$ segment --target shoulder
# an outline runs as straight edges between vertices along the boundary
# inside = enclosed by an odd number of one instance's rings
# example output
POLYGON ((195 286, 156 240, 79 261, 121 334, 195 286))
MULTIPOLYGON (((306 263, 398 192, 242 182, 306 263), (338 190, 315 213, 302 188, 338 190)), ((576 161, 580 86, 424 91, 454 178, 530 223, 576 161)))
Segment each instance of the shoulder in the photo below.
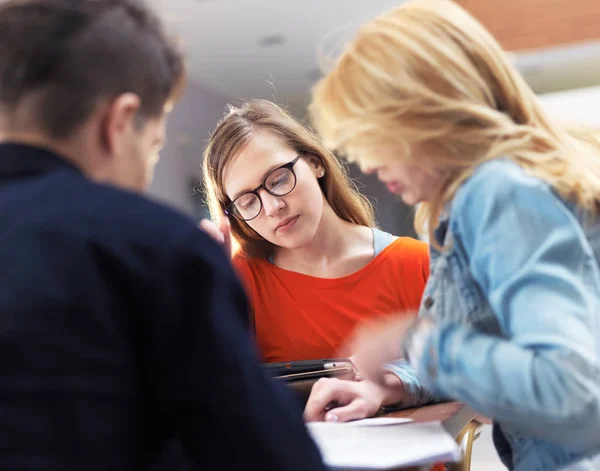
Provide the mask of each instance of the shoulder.
POLYGON ((122 232, 127 240, 144 242, 150 244, 159 244, 161 240, 163 245, 167 247, 189 237, 202 233, 190 217, 171 207, 152 199, 148 196, 135 193, 104 185, 93 185, 90 195, 91 199, 88 203, 95 213, 96 231, 108 233, 115 231, 122 232))
POLYGON ((424 257, 428 257, 429 251, 429 247, 427 243, 412 237, 398 237, 389 247, 390 256, 397 258, 408 258, 421 259, 424 257))
POLYGON ((62 204, 61 213, 64 217, 64 222, 83 224, 87 223, 91 226, 104 225, 109 228, 118 224, 125 228, 142 225, 141 229, 152 229, 163 233, 174 227, 193 224, 190 218, 183 213, 146 195, 109 185, 94 182, 78 174, 62 174, 53 178, 46 187, 36 188, 36 191, 45 191, 50 193, 46 200, 48 208, 45 214, 55 216, 51 208, 62 204))
POLYGON ((122 223, 126 225, 138 224, 143 220, 145 226, 163 232, 174 227, 194 225, 190 217, 180 211, 145 194, 140 194, 107 185, 91 184, 90 195, 91 200, 87 203, 94 206, 99 218, 115 217, 122 223), (115 211, 115 206, 109 211, 102 211, 101 206, 102 201, 109 202, 113 205, 118 205, 119 210, 115 211))
POLYGON ((393 263, 417 269, 418 268, 426 270, 429 265, 429 244, 411 237, 398 237, 395 241, 390 244, 383 254, 387 260, 393 263))
POLYGON ((265 260, 251 257, 238 256, 233 256, 232 263, 237 275, 240 279, 251 304, 253 304, 255 293, 263 285, 265 284, 260 282, 261 274, 263 274, 267 268, 269 263, 265 260))
POLYGON ((514 162, 508 159, 495 159, 479 166, 472 175, 459 189, 452 203, 452 212, 472 209, 476 211, 510 202, 526 201, 537 196, 544 197, 555 197, 549 185, 545 182, 531 175, 514 162))
POLYGON ((506 246, 507 251, 517 251, 517 246, 531 248, 531 241, 549 240, 547 235, 559 228, 574 230, 580 233, 581 228, 569 203, 562 199, 548 183, 532 175, 515 163, 506 159, 500 159, 481 165, 472 176, 459 190, 451 206, 450 223, 453 234, 462 241, 467 252, 486 249, 493 246, 499 251, 501 244, 506 246))
POLYGON ((261 273, 266 270, 268 262, 262 259, 237 255, 232 258, 232 263, 238 275, 246 282, 250 281, 261 273))
POLYGON ((245 277, 249 276, 252 270, 251 266, 252 264, 252 259, 238 255, 232 258, 232 263, 235 269, 239 275, 245 277))
POLYGON ((248 257, 240 255, 235 255, 232 259, 232 263, 236 269, 242 270, 247 271, 245 270, 250 270, 259 269, 261 265, 264 260, 253 257, 248 257))
POLYGON ((381 275, 390 279, 396 280, 399 275, 404 281, 413 280, 407 285, 414 289, 420 294, 429 275, 430 256, 429 253, 429 245, 424 242, 411 237, 399 237, 394 241, 380 254, 380 263, 377 265, 382 272, 381 275))
POLYGON ((57 227, 86 241, 105 255, 113 255, 118 258, 130 260, 142 260, 146 263, 184 263, 186 258, 200 258, 213 266, 223 266, 223 261, 216 249, 217 245, 199 229, 190 217, 175 209, 154 200, 147 196, 124 190, 109 185, 97 184, 82 177, 65 182, 64 189, 58 189, 54 195, 54 207, 62 206, 60 213, 47 213, 55 221, 57 227))

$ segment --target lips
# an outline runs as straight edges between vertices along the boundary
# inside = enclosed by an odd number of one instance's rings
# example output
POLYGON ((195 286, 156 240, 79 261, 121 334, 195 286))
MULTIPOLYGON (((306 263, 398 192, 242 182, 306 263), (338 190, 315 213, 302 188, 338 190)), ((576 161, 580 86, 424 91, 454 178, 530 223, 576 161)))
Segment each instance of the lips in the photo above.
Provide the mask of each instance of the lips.
POLYGON ((392 181, 387 181, 389 182, 384 182, 389 192, 396 194, 397 194, 401 193, 402 189, 402 187, 398 182, 392 181))
POLYGON ((295 216, 293 217, 285 218, 276 225, 275 232, 276 232, 280 230, 284 230, 289 227, 291 227, 298 218, 300 216, 295 216))

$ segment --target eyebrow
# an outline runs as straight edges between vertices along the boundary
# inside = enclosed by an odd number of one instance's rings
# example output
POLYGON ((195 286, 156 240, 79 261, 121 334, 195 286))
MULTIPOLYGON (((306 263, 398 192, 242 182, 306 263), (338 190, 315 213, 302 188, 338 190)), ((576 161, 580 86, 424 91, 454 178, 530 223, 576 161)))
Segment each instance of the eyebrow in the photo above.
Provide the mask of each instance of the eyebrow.
MULTIPOLYGON (((261 182, 258 186, 265 182, 264 181, 269 174, 275 170, 283 166, 288 164, 290 162, 284 162, 286 163, 275 164, 263 173, 260 180, 261 182)), ((242 195, 249 192, 254 191, 255 186, 254 188, 241 190, 235 194, 233 198, 231 198, 231 201, 233 201, 242 195)))

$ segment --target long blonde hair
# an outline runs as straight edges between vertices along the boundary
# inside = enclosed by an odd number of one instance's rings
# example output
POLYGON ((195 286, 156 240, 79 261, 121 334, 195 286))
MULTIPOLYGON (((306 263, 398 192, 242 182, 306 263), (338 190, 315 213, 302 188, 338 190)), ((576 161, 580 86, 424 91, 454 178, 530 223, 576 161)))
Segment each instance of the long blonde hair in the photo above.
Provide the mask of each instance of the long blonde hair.
POLYGON ((385 146, 398 151, 398 157, 421 166, 444 169, 445 179, 438 195, 418 208, 415 223, 418 233, 428 228, 431 241, 444 205, 451 200, 460 186, 480 163, 502 156, 512 159, 529 173, 547 182, 562 196, 589 210, 596 211, 600 200, 600 142, 595 134, 583 129, 568 131, 547 117, 534 94, 510 62, 499 44, 483 26, 458 5, 448 0, 412 0, 363 25, 335 63, 334 67, 314 88, 310 111, 314 127, 322 135, 325 144, 351 159, 377 160, 375 149, 385 146), (410 152, 415 148, 428 149, 425 156, 410 152))
MULTIPOLYGON (((367 198, 363 196, 348 175, 346 165, 324 146, 314 132, 276 104, 266 100, 252 100, 237 108, 230 105, 225 115, 214 130, 204 151, 203 164, 203 173, 205 197, 213 220, 218 220, 223 217, 226 206, 231 202, 225 191, 223 177, 226 167, 258 130, 268 132, 279 138, 294 151, 316 157, 324 164, 325 176, 319 180, 326 199, 336 214, 345 221, 370 227, 375 225, 373 210, 367 198)), ((234 218, 230 218, 233 237, 240 247, 238 256, 267 258, 275 246, 263 238, 245 223, 234 218)))

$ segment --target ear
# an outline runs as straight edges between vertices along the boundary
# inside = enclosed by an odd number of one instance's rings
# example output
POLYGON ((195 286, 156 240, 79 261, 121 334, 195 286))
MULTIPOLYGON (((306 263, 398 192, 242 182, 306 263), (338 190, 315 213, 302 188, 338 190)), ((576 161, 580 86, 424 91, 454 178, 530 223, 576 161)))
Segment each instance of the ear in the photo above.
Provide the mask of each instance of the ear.
POLYGON ((316 177, 319 178, 323 177, 325 173, 325 167, 321 159, 318 157, 314 155, 309 155, 308 157, 308 161, 316 177))
POLYGON ((102 143, 108 153, 113 154, 120 144, 122 136, 123 136, 135 129, 136 124, 135 120, 141 104, 140 97, 133 93, 125 93, 120 95, 107 105, 102 122, 102 143))

